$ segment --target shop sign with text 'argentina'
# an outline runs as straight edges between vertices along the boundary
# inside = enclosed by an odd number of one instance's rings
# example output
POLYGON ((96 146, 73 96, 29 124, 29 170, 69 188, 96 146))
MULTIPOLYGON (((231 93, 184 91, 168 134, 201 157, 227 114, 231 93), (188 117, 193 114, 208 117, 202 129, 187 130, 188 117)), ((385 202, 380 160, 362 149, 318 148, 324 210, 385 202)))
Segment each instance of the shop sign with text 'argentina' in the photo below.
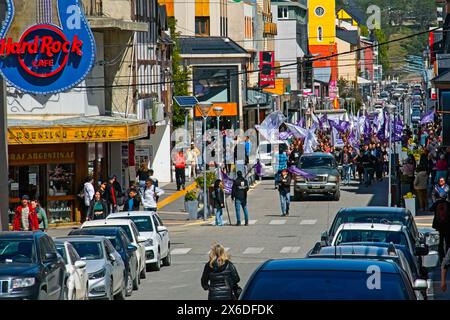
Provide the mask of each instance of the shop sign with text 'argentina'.
POLYGON ((47 94, 56 93, 68 90, 84 80, 94 64, 95 58, 95 40, 80 5, 79 0, 6 0, 7 8, 3 26, 0 31, 0 72, 10 84, 23 92, 37 94, 47 94))

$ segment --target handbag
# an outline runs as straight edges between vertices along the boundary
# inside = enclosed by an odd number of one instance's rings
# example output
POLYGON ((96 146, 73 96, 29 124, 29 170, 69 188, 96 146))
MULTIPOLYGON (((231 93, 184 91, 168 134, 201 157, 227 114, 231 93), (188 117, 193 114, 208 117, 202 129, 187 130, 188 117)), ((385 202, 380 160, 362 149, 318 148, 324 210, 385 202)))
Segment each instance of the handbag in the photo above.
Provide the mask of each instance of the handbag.
POLYGON ((237 284, 233 287, 232 292, 233 300, 238 300, 242 292, 242 288, 237 284))

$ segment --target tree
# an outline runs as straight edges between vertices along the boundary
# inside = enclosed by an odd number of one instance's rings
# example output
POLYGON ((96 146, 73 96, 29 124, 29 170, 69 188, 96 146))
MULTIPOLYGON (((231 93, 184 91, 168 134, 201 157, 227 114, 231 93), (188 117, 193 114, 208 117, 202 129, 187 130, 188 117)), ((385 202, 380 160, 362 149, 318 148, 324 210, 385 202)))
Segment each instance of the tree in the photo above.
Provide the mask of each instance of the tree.
MULTIPOLYGON (((383 66, 383 70, 386 72, 388 71, 390 67, 388 50, 389 50, 389 44, 386 44, 378 46, 379 52, 379 63, 383 66)), ((375 29, 373 32, 379 44, 387 42, 387 38, 383 30, 381 29, 375 29)))
MULTIPOLYGON (((176 19, 173 17, 169 17, 168 23, 170 30, 171 37, 174 43, 172 55, 172 67, 174 87, 174 96, 185 96, 189 94, 188 89, 188 82, 189 73, 187 69, 181 65, 182 60, 180 56, 180 50, 179 39, 180 33, 176 31, 176 19)), ((185 115, 183 107, 182 109, 175 101, 173 108, 172 120, 174 128, 182 127, 184 124, 185 115)))

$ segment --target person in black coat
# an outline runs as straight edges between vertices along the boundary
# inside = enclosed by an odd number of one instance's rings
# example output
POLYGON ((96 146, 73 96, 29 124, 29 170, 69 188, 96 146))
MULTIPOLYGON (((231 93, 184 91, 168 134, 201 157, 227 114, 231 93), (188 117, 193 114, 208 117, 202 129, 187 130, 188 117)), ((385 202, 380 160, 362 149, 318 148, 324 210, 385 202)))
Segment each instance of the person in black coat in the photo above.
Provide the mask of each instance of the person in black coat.
POLYGON ((237 221, 236 225, 241 226, 240 213, 241 206, 244 212, 245 224, 247 227, 248 223, 248 219, 247 198, 247 194, 249 187, 248 182, 243 176, 241 171, 237 171, 237 177, 233 183, 232 189, 231 200, 235 201, 235 205, 236 217, 237 221))
POLYGON ((215 213, 215 225, 218 226, 223 226, 223 218, 222 220, 223 209, 225 206, 225 196, 224 194, 222 181, 219 179, 217 179, 214 184, 214 189, 212 193, 213 207, 214 205, 215 213))
POLYGON ((280 201, 282 216, 289 216, 290 199, 291 177, 287 169, 283 169, 279 179, 279 183, 278 190, 279 191, 280 201))
POLYGON ((95 192, 94 199, 91 201, 89 209, 90 208, 88 215, 88 220, 97 220, 104 219, 107 217, 108 213, 108 209, 106 201, 101 197, 101 192, 98 190, 95 192))
POLYGON ((238 284, 240 280, 238 273, 233 263, 229 259, 228 255, 227 255, 223 246, 219 244, 215 244, 211 249, 209 256, 209 261, 205 264, 203 273, 201 279, 201 285, 204 290, 208 290, 208 300, 238 300, 241 290, 238 284))
POLYGON ((123 211, 139 211, 140 207, 140 200, 137 196, 137 190, 133 188, 131 188, 128 193, 128 197, 126 199, 124 203, 123 211))

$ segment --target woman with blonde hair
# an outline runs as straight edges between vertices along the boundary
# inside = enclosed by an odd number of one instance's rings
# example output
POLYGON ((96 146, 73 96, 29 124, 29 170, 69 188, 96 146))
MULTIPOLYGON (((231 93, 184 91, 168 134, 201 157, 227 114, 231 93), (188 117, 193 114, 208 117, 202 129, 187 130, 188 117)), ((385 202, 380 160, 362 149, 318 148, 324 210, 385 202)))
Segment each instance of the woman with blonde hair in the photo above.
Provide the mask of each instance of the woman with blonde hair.
POLYGON ((201 284, 204 290, 208 290, 208 300, 237 300, 242 290, 238 285, 240 278, 234 264, 232 263, 223 246, 219 244, 214 244, 211 249, 209 255, 209 260, 205 265, 201 280, 201 284))

